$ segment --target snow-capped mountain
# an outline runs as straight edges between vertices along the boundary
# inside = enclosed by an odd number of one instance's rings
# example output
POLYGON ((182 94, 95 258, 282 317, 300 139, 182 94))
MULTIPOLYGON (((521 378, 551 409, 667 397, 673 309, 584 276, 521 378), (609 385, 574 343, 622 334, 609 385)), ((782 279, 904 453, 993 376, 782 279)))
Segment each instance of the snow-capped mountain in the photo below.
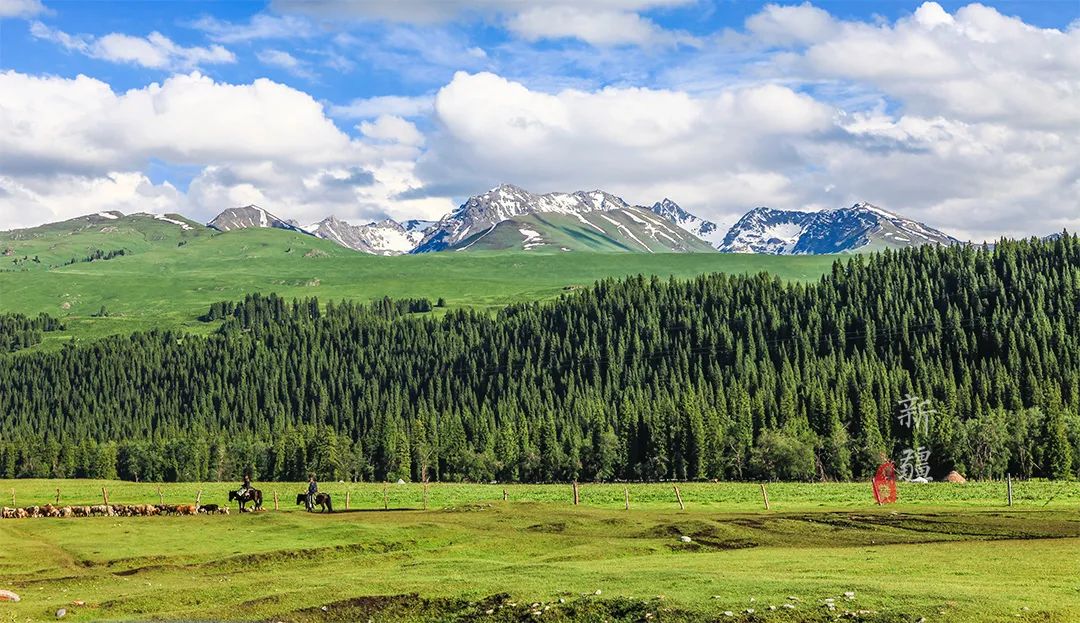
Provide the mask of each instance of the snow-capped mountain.
POLYGON ((707 242, 714 247, 719 247, 723 241, 726 234, 727 228, 701 218, 686 211, 672 200, 666 198, 652 206, 652 212, 673 222, 680 227, 707 242))
POLYGON ((648 208, 632 206, 620 198, 601 190, 537 194, 509 184, 504 184, 471 198, 433 225, 414 253, 446 250, 515 249, 573 250, 578 249, 665 252, 711 251, 710 247, 694 235, 667 218, 659 216, 648 208))
POLYGON ((779 210, 762 207, 749 211, 729 230, 718 248, 723 252, 781 254, 823 254, 873 250, 889 247, 894 248, 932 244, 953 245, 961 242, 943 232, 864 202, 848 208, 810 212, 779 210))
POLYGON ((282 229, 304 233, 308 233, 293 220, 284 220, 255 205, 248 206, 226 209, 208 223, 208 226, 223 232, 239 229, 252 228, 273 228, 282 229))
POLYGON ((306 228, 317 236, 358 251, 380 255, 397 255, 410 252, 423 240, 426 231, 433 223, 429 221, 411 220, 400 223, 390 219, 359 225, 354 225, 331 216, 306 228))

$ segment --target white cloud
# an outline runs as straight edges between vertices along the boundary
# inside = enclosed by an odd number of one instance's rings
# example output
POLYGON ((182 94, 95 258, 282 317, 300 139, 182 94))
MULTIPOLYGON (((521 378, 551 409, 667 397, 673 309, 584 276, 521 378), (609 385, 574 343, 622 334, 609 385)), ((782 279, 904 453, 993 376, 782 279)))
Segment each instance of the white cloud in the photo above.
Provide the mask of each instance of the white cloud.
POLYGON ((205 16, 192 23, 192 27, 205 32, 210 39, 222 43, 235 43, 266 39, 281 39, 306 38, 314 36, 318 33, 310 21, 301 17, 290 15, 279 16, 263 14, 256 14, 247 23, 237 23, 220 20, 211 16, 205 16))
POLYGON ((265 64, 283 69, 289 73, 300 77, 309 78, 315 77, 308 63, 297 58, 285 51, 274 49, 266 49, 258 52, 256 55, 259 61, 265 64))
POLYGON ((40 0, 0 0, 0 18, 25 18, 34 16, 45 12, 46 10, 44 6, 40 0))
POLYGON ((329 112, 337 117, 362 119, 363 118, 373 118, 382 115, 393 115, 401 117, 413 117, 430 113, 433 103, 433 96, 426 95, 422 96, 378 96, 367 98, 358 98, 346 105, 332 106, 329 112))
POLYGON ((502 18, 509 31, 527 40, 574 38, 596 45, 671 43, 696 43, 691 36, 667 31, 639 13, 646 10, 689 4, 695 0, 548 0, 543 3, 530 3, 515 0, 366 0, 360 3, 349 0, 276 0, 272 5, 276 10, 287 13, 302 13, 324 17, 342 17, 365 20, 381 20, 413 24, 432 24, 470 18, 502 18))
POLYGON ((384 141, 403 145, 418 146, 424 143, 424 137, 414 124, 400 117, 389 115, 381 115, 373 122, 363 122, 357 127, 363 135, 377 141, 384 141))
MULTIPOLYGON (((888 25, 833 21, 830 26, 801 31, 805 24, 791 19, 788 33, 803 32, 787 41, 793 46, 780 64, 791 78, 801 80, 824 79, 857 82, 880 90, 883 94, 901 101, 908 112, 929 116, 940 114, 968 121, 990 121, 1007 123, 1014 127, 1056 127, 1080 123, 1080 24, 1063 30, 1037 28, 980 4, 970 4, 950 14, 935 2, 925 2, 910 16, 888 25)), ((760 16, 747 20, 752 30, 760 16)), ((818 11, 804 6, 801 11, 818 11)))
POLYGON ((771 44, 787 44, 817 41, 835 33, 838 27, 837 23, 827 11, 813 6, 808 2, 794 6, 784 6, 773 4, 766 5, 761 11, 746 20, 746 29, 761 41, 771 44))
POLYGON ((507 180, 538 191, 601 188, 625 195, 630 201, 651 202, 667 195, 704 216, 727 222, 757 204, 784 208, 835 207, 865 199, 901 212, 965 238, 993 238, 1001 234, 1025 235, 1079 226, 1080 126, 1065 125, 1054 129, 1016 127, 998 122, 876 111, 849 113, 785 86, 766 84, 736 86, 703 96, 672 90, 617 88, 540 92, 493 74, 459 74, 436 95, 434 119, 438 131, 430 137, 417 173, 431 188, 462 195, 507 180))
POLYGON ((235 63, 236 59, 232 53, 220 45, 187 47, 179 45, 160 33, 152 32, 146 38, 117 33, 112 33, 99 37, 88 35, 72 35, 36 21, 31 26, 30 32, 36 38, 56 43, 68 50, 78 52, 90 57, 120 63, 127 63, 155 69, 189 69, 209 64, 235 63))
POLYGON ((624 44, 646 45, 650 43, 674 43, 679 40, 690 42, 690 38, 665 31, 650 20, 630 11, 607 9, 584 9, 580 6, 562 5, 538 5, 511 16, 507 21, 507 26, 510 31, 529 41, 544 39, 575 38, 594 45, 602 46, 624 44))
POLYGON ((607 88, 596 91, 567 90, 545 94, 495 75, 458 73, 436 96, 435 120, 439 128, 420 164, 419 175, 437 188, 454 182, 462 193, 508 181, 543 191, 602 187, 639 202, 655 201, 667 195, 718 217, 728 217, 762 201, 788 204, 797 198, 793 181, 804 164, 786 143, 789 139, 827 133, 833 129, 833 109, 781 86, 768 85, 732 90, 715 97, 700 98, 676 91, 633 88, 607 88))
MULTIPOLYGON (((516 13, 529 4, 518 0, 365 0, 361 2, 350 0, 273 0, 272 5, 275 10, 285 13, 304 13, 323 16, 339 17, 343 16, 364 19, 374 19, 423 24, 428 23, 442 22, 468 15, 485 16, 516 13)), ((584 10, 610 10, 637 11, 688 4, 694 0, 549 0, 545 5, 576 6, 584 10)))
POLYGON ((96 210, 168 207, 204 220, 241 200, 256 200, 284 215, 306 222, 331 214, 360 220, 388 215, 403 217, 402 208, 423 210, 422 216, 437 217, 450 207, 445 198, 402 204, 389 199, 419 184, 412 173, 417 155, 418 131, 402 119, 377 120, 370 128, 371 137, 351 138, 326 117, 322 105, 305 93, 263 78, 241 86, 217 82, 197 73, 174 76, 162 82, 116 94, 107 84, 91 78, 33 77, 8 70, 0 76, 0 228, 75 216, 96 210), (184 194, 168 185, 152 185, 140 171, 151 158, 178 165, 203 167, 184 194))
MULTIPOLYGON (((339 37, 334 49, 398 75, 403 82, 443 85, 434 95, 367 97, 327 109, 303 92, 266 80, 231 86, 191 73, 121 94, 93 79, 34 78, 11 72, 0 74, 0 205, 0 223, 13 222, 38 209, 84 212, 79 206, 118 204, 145 196, 190 207, 198 217, 248 199, 305 222, 333 212, 345 218, 438 216, 458 198, 506 181, 539 191, 605 188, 640 204, 668 196, 705 217, 728 221, 758 204, 784 208, 834 207, 866 199, 967 239, 1042 233, 1080 226, 1080 24, 1062 29, 1037 28, 979 4, 949 12, 928 2, 900 20, 863 22, 841 19, 811 5, 769 6, 747 20, 745 29, 712 37, 701 50, 675 49, 656 55, 684 71, 659 78, 633 66, 653 48, 562 46, 571 59, 523 55, 506 71, 507 47, 524 47, 520 40, 478 54, 450 28, 396 24, 367 25, 371 39, 339 37), (186 192, 151 184, 138 173, 149 159, 203 167, 186 192), (568 67, 621 76, 618 85, 600 88, 568 67), (407 197, 430 194, 430 199, 392 200, 405 191, 407 197), (670 88, 634 87, 659 81, 670 88)), ((506 23, 530 8, 500 0, 387 2, 304 4, 311 10, 341 10, 370 20, 413 8, 435 21, 466 12, 482 12, 490 23, 506 23)), ((574 37, 605 43, 586 21, 518 35, 549 39, 570 28, 574 37)), ((581 4, 586 11, 636 13, 659 5, 600 1, 581 4)), ((59 44, 81 51, 97 47, 100 40, 47 31, 59 44)), ((647 28, 633 37, 655 36, 647 28)), ((558 1, 542 7, 570 7, 558 1)))

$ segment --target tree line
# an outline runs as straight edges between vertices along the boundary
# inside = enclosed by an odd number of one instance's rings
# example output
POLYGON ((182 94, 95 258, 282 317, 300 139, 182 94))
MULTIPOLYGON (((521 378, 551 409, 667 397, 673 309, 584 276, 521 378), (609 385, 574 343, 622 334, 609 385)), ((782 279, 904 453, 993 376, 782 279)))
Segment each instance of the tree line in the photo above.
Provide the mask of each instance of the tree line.
POLYGON ((865 480, 886 457, 898 460, 905 450, 924 449, 931 475, 940 478, 954 468, 969 477, 1077 477, 1080 435, 1080 241, 1067 235, 1052 241, 1003 241, 991 248, 926 246, 839 259, 830 272, 814 283, 786 283, 772 276, 714 274, 686 280, 639 277, 602 281, 553 301, 513 304, 494 314, 470 309, 428 313, 431 305, 390 301, 325 303, 257 295, 213 305, 204 319, 221 324, 209 337, 159 330, 106 338, 45 353, 31 352, 0 357, 0 476, 111 477, 147 480, 233 479, 248 471, 257 479, 299 480, 311 471, 324 479, 517 481, 707 479, 865 480), (903 399, 922 398, 932 407, 927 427, 910 428, 899 421, 903 399))
POLYGON ((41 342, 44 332, 64 330, 64 326, 59 320, 42 312, 37 317, 29 317, 23 314, 0 314, 0 353, 11 352, 32 346, 41 342))

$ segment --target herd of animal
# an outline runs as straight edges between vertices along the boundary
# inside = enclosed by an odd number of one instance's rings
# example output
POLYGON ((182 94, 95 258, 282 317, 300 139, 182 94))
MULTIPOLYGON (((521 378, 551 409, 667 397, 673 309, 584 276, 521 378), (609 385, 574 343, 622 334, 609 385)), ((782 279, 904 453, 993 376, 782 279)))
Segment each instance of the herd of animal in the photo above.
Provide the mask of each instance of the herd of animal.
POLYGON ((30 506, 22 508, 3 507, 0 511, 0 519, 13 519, 47 517, 84 517, 99 516, 122 517, 168 515, 229 514, 229 508, 215 504, 198 505, 194 504, 112 504, 61 506, 47 504, 40 506, 30 506))

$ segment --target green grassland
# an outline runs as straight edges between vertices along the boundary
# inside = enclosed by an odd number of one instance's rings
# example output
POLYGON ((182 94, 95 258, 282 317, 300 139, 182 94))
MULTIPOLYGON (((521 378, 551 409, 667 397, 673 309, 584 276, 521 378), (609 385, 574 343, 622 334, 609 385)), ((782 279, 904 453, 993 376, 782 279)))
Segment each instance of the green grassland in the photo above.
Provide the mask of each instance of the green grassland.
MULTIPOLYGON (((758 484, 680 483, 686 510, 679 510, 671 484, 630 485, 631 510, 624 510, 622 485, 582 485, 582 505, 572 506, 570 485, 514 485, 496 485, 432 484, 424 511, 422 485, 323 484, 335 496, 338 513, 309 515, 291 504, 302 484, 266 483, 267 497, 279 491, 282 511, 223 516, 0 520, 0 588, 15 590, 24 598, 18 604, 0 603, 0 620, 45 620, 63 606, 72 620, 489 621, 829 621, 846 612, 862 621, 1075 621, 1080 615, 1080 511, 1080 485, 1073 483, 1017 482, 1016 505, 1005 508, 1003 483, 901 485, 899 504, 874 507, 866 484, 770 484, 771 511, 763 510, 758 484), (351 509, 343 510, 345 493, 350 493, 351 509), (825 599, 833 599, 837 610, 827 610, 825 599)), ((158 502, 158 485, 91 481, 0 481, 5 496, 14 486, 19 505, 50 503, 61 488, 61 503, 98 502, 104 485, 114 503, 158 502)), ((201 489, 203 502, 223 502, 229 485, 220 483, 164 484, 165 503, 191 502, 201 489)))
MULTIPOLYGON (((249 292, 277 293, 288 298, 318 296, 321 301, 347 299, 368 300, 385 296, 445 298, 451 308, 466 306, 493 309, 518 301, 549 299, 604 278, 641 274, 686 277, 712 272, 748 273, 766 271, 788 280, 813 280, 825 273, 836 258, 827 256, 783 257, 710 253, 684 254, 544 252, 451 252, 393 257, 378 257, 355 252, 322 239, 283 230, 251 229, 211 235, 205 232, 189 236, 181 247, 173 238, 138 246, 163 222, 146 216, 139 228, 102 234, 99 229, 64 237, 92 236, 92 243, 66 241, 63 251, 53 249, 48 257, 85 256, 87 248, 130 248, 132 253, 114 259, 0 273, 0 312, 49 313, 64 319, 68 329, 60 334, 48 334, 41 348, 55 347, 72 338, 89 338, 156 327, 181 327, 197 333, 211 329, 196 320, 215 301, 240 299, 249 292), (100 236, 118 235, 116 240, 102 243, 100 236), (94 317, 104 305, 109 317, 94 317)), ((23 241, 18 254, 45 254, 45 247, 57 245, 56 236, 23 241)), ((177 237, 181 228, 171 225, 177 237)))

